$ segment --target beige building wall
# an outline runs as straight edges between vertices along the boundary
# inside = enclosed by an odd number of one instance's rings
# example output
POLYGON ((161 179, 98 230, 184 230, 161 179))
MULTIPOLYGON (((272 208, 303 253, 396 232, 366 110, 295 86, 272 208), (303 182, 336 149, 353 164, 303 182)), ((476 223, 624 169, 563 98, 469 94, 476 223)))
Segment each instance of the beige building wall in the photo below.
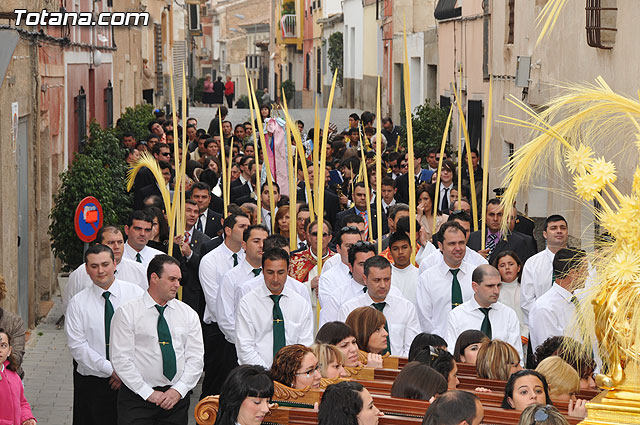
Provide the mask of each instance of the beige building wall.
MULTIPOLYGON (((515 11, 514 44, 505 44, 508 19, 506 1, 493 2, 491 30, 491 73, 495 75, 494 84, 494 118, 503 115, 525 118, 523 114, 505 100, 511 96, 525 100, 533 106, 541 105, 560 92, 557 83, 593 83, 598 76, 602 76, 614 91, 637 99, 640 58, 637 53, 637 41, 640 37, 640 27, 637 23, 637 2, 633 0, 609 1, 610 5, 617 6, 618 10, 615 22, 608 22, 607 26, 614 25, 617 29, 613 50, 603 50, 587 46, 584 2, 568 2, 552 33, 536 46, 538 30, 535 26, 535 19, 544 2, 539 1, 519 3, 515 11), (531 57, 530 81, 526 89, 515 84, 518 56, 531 57)), ((583 246, 588 248, 593 234, 593 228, 585 229, 585 225, 592 222, 594 216, 578 203, 570 200, 562 191, 573 191, 567 175, 550 172, 547 178, 538 178, 533 184, 549 190, 532 188, 519 194, 518 203, 520 210, 527 209, 531 217, 544 217, 553 213, 565 214, 569 220, 571 235, 583 238, 583 246)), ((493 127, 491 162, 491 187, 496 187, 501 182, 501 175, 498 169, 508 159, 508 143, 513 143, 515 150, 531 139, 530 133, 520 128, 494 122, 493 127)), ((618 185, 627 193, 630 189, 633 173, 638 162, 638 154, 636 149, 621 150, 621 144, 614 140, 602 140, 600 154, 615 160, 618 170, 618 185)), ((635 130, 629 129, 626 142, 635 139, 635 130)), ((531 164, 540 168, 547 164, 531 164)))
MULTIPOLYGON (((142 103, 142 61, 143 55, 142 50, 142 32, 150 32, 152 36, 153 25, 150 19, 148 27, 140 26, 120 27, 114 28, 114 37, 117 50, 113 52, 113 95, 114 105, 113 110, 114 124, 126 109, 142 103)), ((128 12, 140 12, 140 0, 119 0, 115 0, 113 10, 128 12)), ((154 61, 150 60, 150 69, 154 71, 154 61)))

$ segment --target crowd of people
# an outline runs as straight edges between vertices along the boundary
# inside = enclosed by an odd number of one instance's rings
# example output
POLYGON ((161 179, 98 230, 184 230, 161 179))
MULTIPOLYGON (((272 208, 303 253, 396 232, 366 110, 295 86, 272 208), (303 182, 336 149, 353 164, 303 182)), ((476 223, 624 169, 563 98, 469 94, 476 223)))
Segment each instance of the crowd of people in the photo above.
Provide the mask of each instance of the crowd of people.
MULTIPOLYGON (((558 418, 555 423, 567 423, 552 405, 552 400, 570 399, 569 416, 585 417, 585 401, 574 398, 581 389, 594 388, 595 360, 568 355, 563 341, 579 300, 574 291, 584 275, 584 252, 568 246, 568 220, 553 214, 542 223, 543 250, 538 252, 533 221, 494 198, 488 201, 485 214, 486 234, 473 230, 473 212, 480 214, 481 204, 472 202, 470 187, 483 179, 477 150, 470 151, 476 182, 462 169, 462 185, 457 185, 458 166, 438 151, 417 149, 411 159, 400 142, 401 130, 388 118, 382 119, 382 151, 376 151, 375 113, 351 114, 346 130, 330 124, 324 171, 312 160, 316 130, 296 121, 302 137, 310 187, 319 178, 324 197, 322 226, 309 208, 308 193, 317 201, 317 194, 305 188, 304 166, 297 164, 297 201, 294 205, 275 180, 270 193, 263 166, 269 155, 255 142, 256 122, 230 123, 224 105, 206 128, 191 117, 179 122, 178 137, 185 131, 188 144, 175 151, 173 121, 160 110, 148 125, 150 136, 141 141, 127 133, 121 139, 130 165, 146 150, 157 162, 165 181, 159 183, 149 169, 141 169, 132 188, 134 209, 126 223, 106 223, 84 255, 84 263, 71 274, 64 299, 68 345, 74 360, 74 424, 188 423, 189 395, 203 374, 201 397, 221 394, 217 425, 256 425, 267 415, 275 381, 295 389, 320 388, 321 378, 334 379, 347 376, 345 367, 381 368, 386 355, 406 357, 409 362, 394 381, 391 396, 431 400, 423 424, 480 424, 484 407, 473 393, 456 390, 458 364, 474 364, 480 378, 506 381, 503 408, 523 411, 522 418, 558 418), (160 184, 173 192, 176 173, 173 157, 188 148, 185 231, 171 240, 160 184), (410 184, 415 186, 416 209, 409 211, 410 184), (375 155, 381 156, 383 174, 376 175, 375 155), (411 240, 410 217, 415 217, 416 240, 411 240), (223 172, 222 149, 232 173, 223 172), (290 241, 290 227, 295 226, 296 241, 290 241), (256 168, 261 169, 262 182, 256 182, 256 168), (510 226, 500 227, 506 214, 510 226), (272 195, 277 208, 269 207, 272 195)), ((327 386, 318 409, 318 423, 375 425, 381 415, 367 390, 353 381, 327 386)), ((4 344, 13 348, 6 369, 18 371, 24 335, 0 329, 0 360, 9 359, 4 344)), ((262 105, 258 119, 272 120, 270 106, 262 105)), ((34 419, 22 403, 20 424, 34 419)), ((0 328, 6 328, 6 316, 0 316, 0 328)))

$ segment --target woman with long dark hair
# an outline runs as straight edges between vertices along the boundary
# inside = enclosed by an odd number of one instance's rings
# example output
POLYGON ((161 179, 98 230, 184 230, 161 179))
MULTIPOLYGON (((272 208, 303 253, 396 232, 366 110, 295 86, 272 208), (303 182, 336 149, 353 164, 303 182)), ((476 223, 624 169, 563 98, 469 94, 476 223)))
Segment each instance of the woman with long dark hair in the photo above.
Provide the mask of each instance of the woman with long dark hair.
POLYGON ((385 415, 374 405, 372 397, 368 391, 360 383, 348 381, 344 381, 337 384, 329 385, 324 392, 318 413, 318 425, 377 425, 379 418, 385 415))
POLYGON ((225 381, 220 396, 220 403, 215 425, 260 425, 269 410, 269 402, 274 392, 273 382, 265 369, 260 366, 244 365, 234 368, 225 381))

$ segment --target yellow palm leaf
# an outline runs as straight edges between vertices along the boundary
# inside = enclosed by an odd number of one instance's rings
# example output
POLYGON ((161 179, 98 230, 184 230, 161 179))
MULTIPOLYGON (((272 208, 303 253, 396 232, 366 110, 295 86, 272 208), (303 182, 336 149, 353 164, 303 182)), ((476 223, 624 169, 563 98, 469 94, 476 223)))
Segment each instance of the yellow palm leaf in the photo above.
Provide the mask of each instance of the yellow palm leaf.
POLYGON ((171 211, 170 193, 166 186, 166 184, 160 168, 155 158, 146 152, 143 152, 140 158, 128 172, 127 175, 127 190, 129 191, 132 189, 136 176, 141 169, 145 167, 151 171, 160 189, 165 207, 166 214, 169 216, 171 211))

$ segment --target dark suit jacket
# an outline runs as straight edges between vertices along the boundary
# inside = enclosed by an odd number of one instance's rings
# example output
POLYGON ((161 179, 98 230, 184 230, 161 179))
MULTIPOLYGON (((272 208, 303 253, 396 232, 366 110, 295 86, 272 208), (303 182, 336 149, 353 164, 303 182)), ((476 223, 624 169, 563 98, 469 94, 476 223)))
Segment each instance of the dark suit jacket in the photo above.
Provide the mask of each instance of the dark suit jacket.
POLYGON ((250 196, 252 189, 246 184, 243 185, 239 185, 235 187, 232 187, 230 191, 230 202, 237 203, 237 200, 245 196, 250 196))
POLYGON ((200 248, 200 254, 201 258, 214 249, 221 245, 223 241, 223 237, 221 236, 217 236, 203 243, 200 248))
POLYGON ((241 186, 242 184, 241 180, 239 178, 235 180, 232 180, 230 183, 231 190, 232 189, 236 187, 241 186))
POLYGON ((535 224, 532 219, 524 215, 518 214, 515 225, 514 230, 515 231, 522 233, 529 236, 533 237, 533 233, 535 228, 535 224))
MULTIPOLYGON (((378 216, 375 204, 371 204, 371 217, 369 221, 369 229, 375 241, 378 238, 377 231, 377 224, 378 216)), ((346 216, 352 215, 356 215, 355 206, 351 208, 346 210, 338 213, 336 223, 336 228, 339 229, 343 226, 343 221, 346 216)), ((382 229, 383 235, 388 233, 388 221, 386 215, 381 211, 382 229)))
MULTIPOLYGON (((396 185, 397 191, 395 197, 398 203, 399 202, 407 204, 409 203, 409 177, 411 177, 414 183, 415 185, 415 177, 412 175, 410 176, 408 172, 396 178, 396 185)), ((432 172, 428 170, 422 169, 420 177, 420 183, 425 182, 429 183, 431 178, 432 172)))
POLYGON ((144 201, 148 196, 155 195, 159 196, 162 200, 162 195, 157 183, 154 182, 145 186, 139 190, 134 193, 134 210, 142 210, 144 207, 144 201))
MULTIPOLYGON (((505 240, 504 236, 497 244, 490 255, 487 260, 490 264, 498 253, 509 250, 515 252, 523 263, 524 264, 528 258, 536 254, 537 252, 535 241, 530 237, 521 233, 514 231, 507 236, 505 240)), ((476 251, 480 250, 481 246, 481 231, 480 230, 471 233, 467 246, 476 251)))
MULTIPOLYGON (((325 186, 324 203, 324 213, 326 218, 331 224, 335 230, 337 219, 336 221, 336 217, 340 209, 338 196, 329 190, 325 186)), ((303 183, 302 183, 297 192, 297 200, 306 202, 306 191, 303 183)))
POLYGON ((198 230, 194 229, 189 245, 192 251, 192 256, 187 260, 183 255, 180 261, 182 276, 181 285, 183 288, 182 297, 182 301, 192 307, 198 314, 201 320, 202 320, 206 304, 198 273, 201 257, 201 249, 204 243, 211 240, 208 236, 198 230))
POLYGON ((210 209, 219 214, 222 216, 224 212, 224 204, 223 199, 214 194, 211 194, 211 198, 209 206, 209 210, 210 209))
POLYGON ((203 232, 209 238, 213 238, 217 236, 219 231, 222 230, 222 215, 216 212, 209 208, 207 211, 207 216, 206 225, 203 232))

